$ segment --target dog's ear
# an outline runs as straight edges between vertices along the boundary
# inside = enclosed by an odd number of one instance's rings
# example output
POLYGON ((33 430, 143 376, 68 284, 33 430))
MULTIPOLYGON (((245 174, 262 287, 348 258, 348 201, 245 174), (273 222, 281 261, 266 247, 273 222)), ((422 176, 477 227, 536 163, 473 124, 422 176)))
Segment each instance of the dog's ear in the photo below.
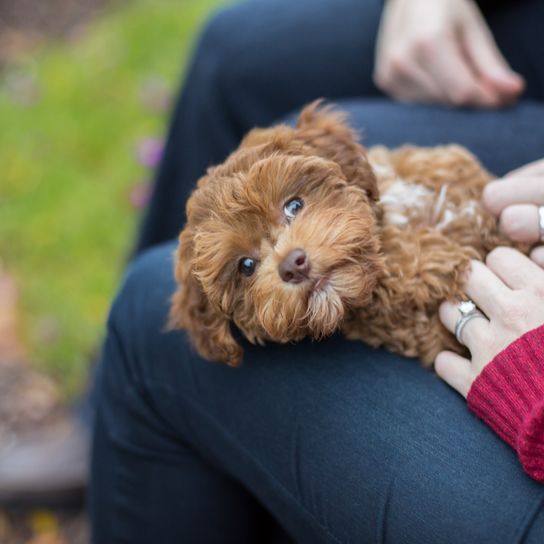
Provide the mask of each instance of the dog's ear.
POLYGON ((233 337, 230 328, 230 321, 217 309, 212 306, 203 291, 198 278, 194 275, 193 256, 193 229, 186 226, 179 238, 179 243, 175 256, 175 275, 178 285, 177 289, 171 300, 168 329, 184 329, 189 333, 199 354, 209 361, 226 363, 231 366, 239 366, 242 360, 243 350, 233 337))
POLYGON ((379 201, 379 192, 376 177, 367 159, 366 149, 359 143, 357 133, 347 125, 347 113, 335 111, 329 106, 321 107, 322 100, 317 100, 305 107, 300 114, 297 125, 297 138, 307 145, 311 145, 319 156, 335 162, 340 165, 344 175, 348 181, 359 186, 366 192, 371 203, 379 201))

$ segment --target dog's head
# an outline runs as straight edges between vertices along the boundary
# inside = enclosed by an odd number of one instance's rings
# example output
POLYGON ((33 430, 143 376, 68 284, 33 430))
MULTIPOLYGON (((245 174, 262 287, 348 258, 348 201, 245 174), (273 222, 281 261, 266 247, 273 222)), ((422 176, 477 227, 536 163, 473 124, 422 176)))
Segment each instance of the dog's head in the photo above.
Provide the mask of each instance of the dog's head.
MULTIPOLYGON (((234 323, 252 343, 262 343, 267 340, 282 342, 297 340, 307 336, 317 338, 333 333, 351 307, 359 307, 368 302, 383 266, 372 199, 364 182, 350 183, 338 162, 320 157, 303 146, 293 147, 289 134, 296 129, 279 127, 270 135, 269 142, 243 146, 230 157, 224 165, 211 169, 201 181, 187 204, 188 222, 180 236, 176 260, 176 278, 180 285, 173 298, 170 319, 171 326, 188 330, 200 354, 208 359, 237 365, 241 362, 242 350, 231 334, 230 323, 234 323)), ((375 192, 375 178, 367 181, 375 192)))

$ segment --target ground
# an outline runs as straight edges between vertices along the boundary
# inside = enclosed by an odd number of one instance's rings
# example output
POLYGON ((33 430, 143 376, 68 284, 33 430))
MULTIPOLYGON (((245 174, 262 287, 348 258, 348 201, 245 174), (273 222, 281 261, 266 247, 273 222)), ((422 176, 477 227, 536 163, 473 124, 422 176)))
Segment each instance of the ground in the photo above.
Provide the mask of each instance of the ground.
MULTIPOLYGON (((0 444, 9 441, 10 433, 41 427, 63 414, 65 404, 82 390, 90 360, 98 349, 109 304, 122 272, 141 211, 148 197, 153 169, 160 157, 170 104, 199 26, 217 0, 0 0, 0 162, 3 166, 0 187, 0 444)), ((86 521, 82 512, 41 511, 0 512, 0 543, 5 544, 78 544, 86 541, 86 521)))

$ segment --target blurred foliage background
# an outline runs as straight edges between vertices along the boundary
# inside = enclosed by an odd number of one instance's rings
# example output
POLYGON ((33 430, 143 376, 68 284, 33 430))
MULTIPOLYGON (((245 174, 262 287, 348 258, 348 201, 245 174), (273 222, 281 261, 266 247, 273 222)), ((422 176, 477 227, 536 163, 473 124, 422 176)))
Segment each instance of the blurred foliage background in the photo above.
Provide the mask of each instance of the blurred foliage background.
POLYGON ((219 0, 121 0, 112 3, 105 0, 0 0, 0 269, 14 278, 20 294, 20 333, 31 365, 55 377, 65 398, 73 396, 83 385, 92 354, 99 348, 108 308, 132 245, 139 217, 147 199, 154 168, 158 160, 172 102, 199 26, 219 0), (40 6, 50 4, 45 19, 40 22, 40 6))

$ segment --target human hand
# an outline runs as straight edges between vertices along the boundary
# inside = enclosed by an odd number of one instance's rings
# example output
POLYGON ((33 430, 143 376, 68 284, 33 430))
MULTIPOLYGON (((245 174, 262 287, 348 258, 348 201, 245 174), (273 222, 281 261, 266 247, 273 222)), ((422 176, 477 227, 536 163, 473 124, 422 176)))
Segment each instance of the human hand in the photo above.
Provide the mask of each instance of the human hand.
MULTIPOLYGON (((499 219, 499 227, 501 231, 514 241, 528 243, 535 243, 542 240, 543 233, 539 227, 540 222, 539 207, 544 207, 544 159, 542 159, 510 172, 506 177, 501 180, 489 183, 484 190, 483 197, 484 206, 499 219)), ((531 254, 531 258, 537 262, 540 266, 544 267, 544 245, 534 249, 531 254)))
MULTIPOLYGON (((465 293, 488 318, 474 318, 467 322, 462 332, 462 339, 470 351, 471 357, 467 359, 454 353, 446 351, 439 353, 435 361, 435 369, 438 375, 466 398, 473 382, 487 364, 499 353, 522 335, 544 323, 544 270, 531 260, 515 249, 502 247, 494 250, 487 256, 486 264, 473 260, 465 286, 465 293)), ((440 306, 440 319, 449 331, 454 332, 456 323, 460 315, 456 303, 446 302, 440 306)))
POLYGON ((402 101, 415 102, 432 102, 460 106, 500 107, 514 101, 524 89, 524 82, 521 76, 512 70, 500 52, 489 29, 474 0, 387 0, 380 24, 376 50, 376 65, 374 79, 378 87, 388 94, 402 101))

